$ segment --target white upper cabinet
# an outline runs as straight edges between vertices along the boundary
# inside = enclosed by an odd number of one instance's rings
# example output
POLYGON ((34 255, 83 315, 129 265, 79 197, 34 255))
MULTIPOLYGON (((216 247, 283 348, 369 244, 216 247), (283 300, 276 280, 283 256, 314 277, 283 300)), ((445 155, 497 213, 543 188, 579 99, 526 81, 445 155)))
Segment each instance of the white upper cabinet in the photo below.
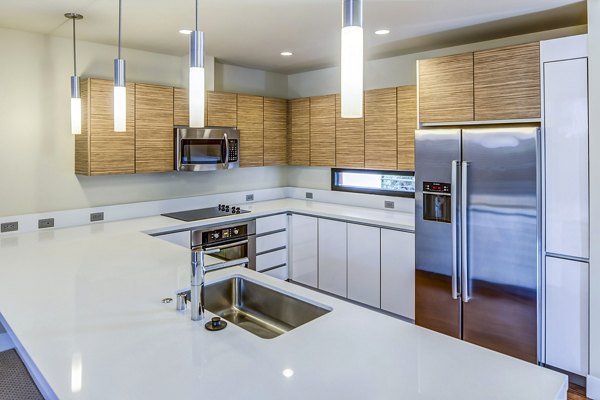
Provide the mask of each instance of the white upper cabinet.
POLYGON ((346 234, 347 224, 343 222, 325 219, 319 219, 318 224, 319 261, 318 282, 319 289, 339 296, 346 297, 347 293, 346 287, 347 267, 347 236, 346 234))
POLYGON ((413 320, 415 319, 415 235, 411 233, 396 231, 387 229, 381 229, 381 309, 406 317, 413 320))
POLYGON ((303 284, 314 287, 318 286, 318 218, 299 215, 292 215, 291 220, 290 249, 291 271, 291 280, 303 284))
MULTIPOLYGON (((544 61, 544 110, 545 132, 545 162, 546 248, 547 253, 588 259, 589 255, 589 187, 588 170, 589 166, 588 143, 588 67, 587 58, 544 61)), ((559 41, 542 42, 542 57, 558 57, 558 47, 559 41)), ((563 44, 568 49, 567 54, 571 54, 572 48, 576 48, 576 42, 571 39, 563 44)))
POLYGON ((348 223, 347 225, 348 245, 348 272, 347 276, 348 294, 348 298, 374 307, 380 308, 380 281, 381 277, 380 264, 380 229, 378 228, 348 223))

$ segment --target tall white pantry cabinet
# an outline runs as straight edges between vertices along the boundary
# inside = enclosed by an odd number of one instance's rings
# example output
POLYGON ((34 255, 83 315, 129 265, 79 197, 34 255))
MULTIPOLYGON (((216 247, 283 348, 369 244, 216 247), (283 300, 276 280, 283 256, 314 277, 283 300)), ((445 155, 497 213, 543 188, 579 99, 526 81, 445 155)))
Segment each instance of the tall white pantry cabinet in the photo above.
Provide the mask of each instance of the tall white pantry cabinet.
POLYGON ((589 315, 589 198, 588 113, 588 78, 587 35, 580 35, 541 42, 540 50, 542 67, 544 131, 544 193, 543 197, 545 250, 544 266, 545 328, 545 364, 582 376, 588 375, 589 315))

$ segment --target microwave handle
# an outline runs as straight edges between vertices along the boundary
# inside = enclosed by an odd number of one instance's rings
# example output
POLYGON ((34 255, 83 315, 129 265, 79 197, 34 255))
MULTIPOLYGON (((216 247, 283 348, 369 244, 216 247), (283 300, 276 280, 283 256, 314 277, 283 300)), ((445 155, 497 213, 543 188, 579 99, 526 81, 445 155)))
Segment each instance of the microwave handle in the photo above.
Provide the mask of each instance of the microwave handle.
POLYGON ((224 133, 223 135, 223 139, 225 142, 225 148, 226 152, 225 163, 226 167, 229 163, 229 145, 227 133, 224 133))

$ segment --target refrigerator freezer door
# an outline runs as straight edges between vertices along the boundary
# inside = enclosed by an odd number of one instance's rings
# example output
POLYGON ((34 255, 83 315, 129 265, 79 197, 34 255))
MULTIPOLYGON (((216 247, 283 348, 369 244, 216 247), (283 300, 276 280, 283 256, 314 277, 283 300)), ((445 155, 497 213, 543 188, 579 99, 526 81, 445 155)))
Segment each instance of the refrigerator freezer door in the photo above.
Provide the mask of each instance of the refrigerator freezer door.
POLYGON ((538 316, 537 301, 539 265, 538 190, 538 170, 539 136, 537 128, 463 129, 463 160, 468 163, 468 178, 466 182, 466 224, 463 228, 463 236, 466 240, 466 259, 468 263, 468 277, 467 286, 469 301, 463 304, 463 339, 488 348, 532 362, 537 362, 537 320, 538 316))
POLYGON ((461 131, 457 129, 438 129, 434 130, 420 130, 415 133, 416 171, 415 179, 416 187, 415 227, 416 257, 415 318, 416 324, 455 337, 460 338, 460 314, 461 306, 460 299, 453 299, 453 261, 452 228, 457 219, 448 221, 443 208, 452 202, 447 201, 449 192, 435 193, 433 187, 439 185, 431 185, 431 195, 427 198, 423 191, 424 182, 447 184, 452 184, 452 163, 461 158, 461 131), (445 214, 443 218, 430 218, 431 210, 424 206, 424 197, 438 205, 439 212, 445 214))

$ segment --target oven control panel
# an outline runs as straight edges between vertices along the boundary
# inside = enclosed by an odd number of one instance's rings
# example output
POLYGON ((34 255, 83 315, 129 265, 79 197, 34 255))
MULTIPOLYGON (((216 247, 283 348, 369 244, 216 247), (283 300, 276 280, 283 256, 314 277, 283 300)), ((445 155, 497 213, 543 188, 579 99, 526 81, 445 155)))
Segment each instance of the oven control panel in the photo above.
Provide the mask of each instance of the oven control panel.
POLYGON ((203 234, 202 242, 206 244, 207 243, 211 243, 230 240, 231 239, 242 238, 247 236, 247 225, 242 225, 226 228, 213 230, 205 232, 203 234))

